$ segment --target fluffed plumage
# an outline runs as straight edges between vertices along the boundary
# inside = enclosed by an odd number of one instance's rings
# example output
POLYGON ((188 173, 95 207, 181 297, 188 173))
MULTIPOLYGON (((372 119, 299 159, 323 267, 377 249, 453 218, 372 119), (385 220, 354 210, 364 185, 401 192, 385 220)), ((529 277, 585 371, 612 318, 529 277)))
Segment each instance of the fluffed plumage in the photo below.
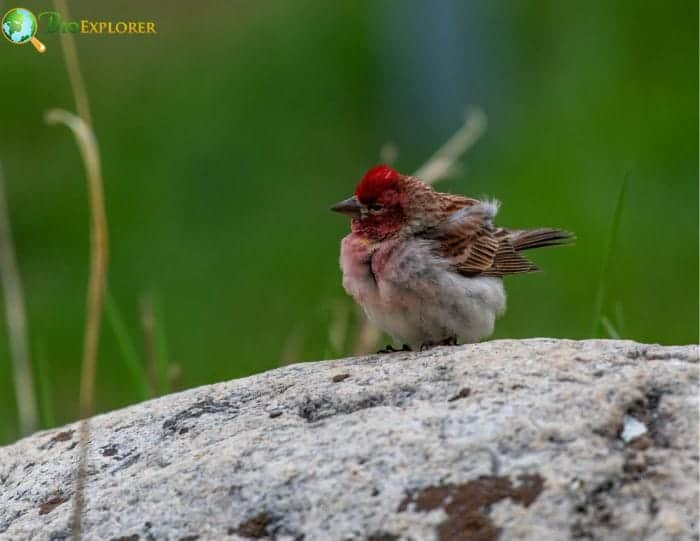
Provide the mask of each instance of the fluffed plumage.
POLYGON ((520 253, 525 250, 568 243, 573 237, 564 230, 549 228, 511 230, 494 226, 493 221, 500 205, 496 200, 479 201, 468 197, 437 192, 415 177, 401 175, 383 164, 370 169, 357 186, 354 196, 336 205, 331 209, 352 216, 352 232, 342 241, 340 261, 345 289, 363 308, 370 319, 398 341, 415 348, 445 343, 473 342, 492 334, 496 316, 505 310, 505 295, 502 276, 537 271, 537 267, 520 253))

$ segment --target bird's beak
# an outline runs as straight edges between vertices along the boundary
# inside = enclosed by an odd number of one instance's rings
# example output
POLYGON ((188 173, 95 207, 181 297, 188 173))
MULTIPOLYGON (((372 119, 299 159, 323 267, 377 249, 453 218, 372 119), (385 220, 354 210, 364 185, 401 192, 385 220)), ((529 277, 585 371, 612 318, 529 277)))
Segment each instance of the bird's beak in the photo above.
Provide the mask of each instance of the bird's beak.
POLYGON ((349 198, 337 203, 330 208, 330 210, 349 216, 353 218, 361 218, 361 205, 359 201, 355 195, 349 198))

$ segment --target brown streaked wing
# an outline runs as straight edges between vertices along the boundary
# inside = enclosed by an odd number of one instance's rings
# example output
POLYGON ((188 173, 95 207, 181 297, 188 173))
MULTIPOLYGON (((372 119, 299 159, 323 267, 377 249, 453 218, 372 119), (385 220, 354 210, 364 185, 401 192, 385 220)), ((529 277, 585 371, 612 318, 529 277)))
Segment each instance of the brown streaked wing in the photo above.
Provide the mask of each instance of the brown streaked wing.
POLYGON ((502 228, 494 228, 485 223, 485 218, 483 213, 476 209, 465 216, 463 220, 448 223, 441 228, 440 233, 433 237, 439 244, 438 252, 447 259, 457 272, 467 275, 476 275, 500 277, 505 275, 532 272, 539 270, 533 263, 519 254, 513 245, 510 237, 512 231, 502 228))
POLYGON ((538 271, 539 269, 535 264, 519 254, 513 246, 509 238, 505 236, 499 239, 499 246, 491 267, 482 273, 483 276, 501 276, 538 271))
POLYGON ((485 223, 485 217, 483 212, 476 208, 465 215, 463 219, 453 221, 447 220, 432 237, 438 244, 437 252, 447 259, 457 272, 468 274, 479 274, 491 267, 497 252, 499 244, 498 240, 494 237, 492 228, 485 223))

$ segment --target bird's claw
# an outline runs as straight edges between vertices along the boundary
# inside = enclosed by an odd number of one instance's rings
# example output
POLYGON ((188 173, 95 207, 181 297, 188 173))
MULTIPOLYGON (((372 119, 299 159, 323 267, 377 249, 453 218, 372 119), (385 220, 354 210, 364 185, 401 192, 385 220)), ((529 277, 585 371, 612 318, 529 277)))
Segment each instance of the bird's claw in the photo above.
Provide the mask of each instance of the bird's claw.
POLYGON ((420 352, 425 351, 437 346, 457 346, 457 337, 450 337, 446 339, 435 343, 431 342, 427 342, 420 345, 420 352))
POLYGON ((403 345, 401 349, 396 349, 390 344, 388 345, 382 349, 377 352, 379 354, 383 354, 396 352, 407 351, 411 351, 411 347, 406 344, 403 345))

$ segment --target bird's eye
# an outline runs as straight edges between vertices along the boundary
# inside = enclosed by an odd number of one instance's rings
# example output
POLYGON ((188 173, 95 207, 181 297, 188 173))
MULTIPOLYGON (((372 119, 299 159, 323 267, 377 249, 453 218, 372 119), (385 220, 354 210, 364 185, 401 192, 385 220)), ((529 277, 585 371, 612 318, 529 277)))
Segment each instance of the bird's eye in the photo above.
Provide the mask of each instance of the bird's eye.
POLYGON ((368 206, 369 210, 375 212, 380 211, 382 208, 382 206, 378 204, 373 204, 368 206))

